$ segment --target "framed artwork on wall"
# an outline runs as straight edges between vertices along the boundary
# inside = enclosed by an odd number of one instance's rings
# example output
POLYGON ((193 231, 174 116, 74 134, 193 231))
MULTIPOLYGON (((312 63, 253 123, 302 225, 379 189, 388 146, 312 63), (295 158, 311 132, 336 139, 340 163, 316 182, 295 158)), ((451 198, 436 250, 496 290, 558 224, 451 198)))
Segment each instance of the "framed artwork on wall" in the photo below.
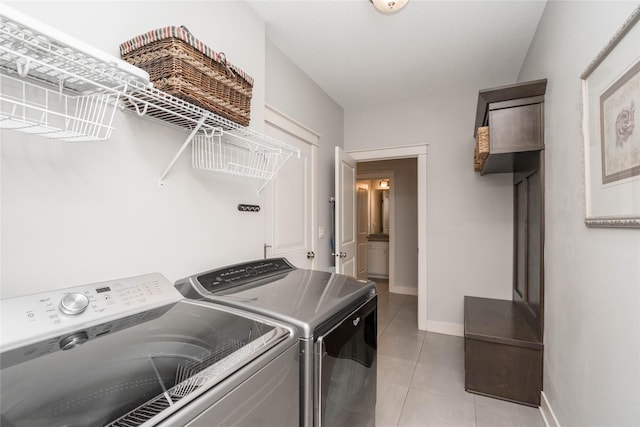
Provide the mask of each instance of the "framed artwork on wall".
POLYGON ((611 227, 640 228, 640 19, 640 7, 638 7, 580 76, 582 87, 582 117, 584 160, 585 225, 592 227, 611 227))

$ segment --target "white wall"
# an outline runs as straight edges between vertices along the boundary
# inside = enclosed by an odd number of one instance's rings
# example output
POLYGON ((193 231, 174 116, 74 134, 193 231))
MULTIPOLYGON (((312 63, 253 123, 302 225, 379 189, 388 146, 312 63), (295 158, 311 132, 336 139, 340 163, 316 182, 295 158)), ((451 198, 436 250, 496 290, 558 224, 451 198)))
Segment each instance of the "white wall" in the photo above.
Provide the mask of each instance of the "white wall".
MULTIPOLYGON (((186 137, 185 132, 117 110, 113 138, 107 142, 70 144, 5 130, 1 130, 1 248, 1 297, 5 297, 156 271, 160 271, 172 281, 204 269, 262 256, 264 237, 264 215, 237 212, 236 204, 243 202, 260 204, 263 198, 257 196, 258 182, 191 169, 189 152, 184 153, 168 176, 163 189, 158 189, 157 180, 186 137)), ((244 2, 139 2, 13 2, 7 4, 117 57, 119 43, 145 31, 169 25, 185 25, 195 35, 216 50, 224 51, 229 59, 255 78, 252 108, 252 128, 263 129, 265 93, 265 24, 244 2)))
MULTIPOLYGON (((473 131, 478 91, 457 93, 455 88, 446 88, 446 92, 426 99, 410 100, 393 105, 381 105, 345 111, 345 151, 428 143, 427 198, 427 327, 462 331, 463 317, 463 296, 468 295, 511 299, 512 267, 512 179, 510 174, 489 175, 481 177, 473 171, 473 131)), ((492 81, 487 87, 496 86, 492 81)))
POLYGON ((316 254, 316 269, 325 270, 334 264, 330 246, 331 222, 331 206, 328 199, 334 195, 334 146, 343 146, 344 117, 342 108, 322 90, 278 49, 272 44, 267 41, 266 52, 266 102, 273 107, 319 134, 317 203, 318 227, 325 227, 327 237, 318 239, 318 246, 315 250, 316 254))
POLYGON ((548 3, 519 78, 524 81, 545 77, 549 79, 545 101, 546 187, 545 305, 544 392, 561 426, 639 426, 640 419, 640 230, 602 229, 587 228, 584 224, 580 75, 640 2, 573 2, 553 1, 548 3))
POLYGON ((417 215, 417 159, 399 159, 394 160, 367 162, 357 162, 357 173, 367 173, 379 171, 394 171, 393 192, 395 215, 389 219, 394 222, 395 235, 391 237, 395 243, 395 252, 394 256, 395 274, 393 286, 402 288, 406 292, 417 295, 418 277, 418 257, 417 253, 418 243, 417 228, 418 224, 417 215))

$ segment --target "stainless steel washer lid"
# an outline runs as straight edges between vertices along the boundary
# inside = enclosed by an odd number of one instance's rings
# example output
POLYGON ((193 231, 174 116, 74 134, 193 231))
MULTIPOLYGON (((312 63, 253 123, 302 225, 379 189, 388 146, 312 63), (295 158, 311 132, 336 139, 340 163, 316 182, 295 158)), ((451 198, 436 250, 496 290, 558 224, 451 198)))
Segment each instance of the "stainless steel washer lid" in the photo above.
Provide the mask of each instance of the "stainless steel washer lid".
MULTIPOLYGON (((246 310, 286 322, 298 328, 298 333, 303 338, 312 338, 314 329, 335 315, 359 302, 366 301, 376 293, 375 283, 359 281, 350 276, 326 272, 294 268, 266 278, 257 275, 254 282, 247 282, 213 292, 204 288, 197 279, 204 274, 197 274, 175 284, 184 294, 187 283, 208 300, 246 310)), ((241 264, 232 267, 236 269, 243 268, 241 264)))

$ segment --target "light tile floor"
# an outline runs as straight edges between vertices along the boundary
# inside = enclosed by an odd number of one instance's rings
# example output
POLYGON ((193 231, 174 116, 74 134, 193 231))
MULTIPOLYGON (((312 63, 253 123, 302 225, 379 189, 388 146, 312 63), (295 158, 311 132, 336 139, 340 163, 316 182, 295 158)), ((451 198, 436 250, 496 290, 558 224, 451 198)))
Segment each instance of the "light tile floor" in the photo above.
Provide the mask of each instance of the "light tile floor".
POLYGON ((376 427, 426 427, 430 426, 491 427, 545 427, 544 421, 538 409, 468 393, 464 389, 464 343, 461 337, 420 331, 417 327, 417 297, 388 293, 388 282, 374 279, 378 285, 378 361, 376 427))

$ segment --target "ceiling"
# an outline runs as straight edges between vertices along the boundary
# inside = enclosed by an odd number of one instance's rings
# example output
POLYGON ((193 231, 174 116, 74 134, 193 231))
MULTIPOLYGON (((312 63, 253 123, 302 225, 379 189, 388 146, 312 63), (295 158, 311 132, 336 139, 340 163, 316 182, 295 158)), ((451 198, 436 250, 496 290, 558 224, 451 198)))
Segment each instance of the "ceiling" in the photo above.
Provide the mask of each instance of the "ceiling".
POLYGON ((267 38, 309 76, 332 98, 345 109, 421 98, 455 89, 474 91, 515 82, 545 6, 546 0, 508 1, 446 1, 410 0, 406 7, 393 15, 384 15, 376 10, 368 0, 256 0, 248 2, 266 22, 267 38))

